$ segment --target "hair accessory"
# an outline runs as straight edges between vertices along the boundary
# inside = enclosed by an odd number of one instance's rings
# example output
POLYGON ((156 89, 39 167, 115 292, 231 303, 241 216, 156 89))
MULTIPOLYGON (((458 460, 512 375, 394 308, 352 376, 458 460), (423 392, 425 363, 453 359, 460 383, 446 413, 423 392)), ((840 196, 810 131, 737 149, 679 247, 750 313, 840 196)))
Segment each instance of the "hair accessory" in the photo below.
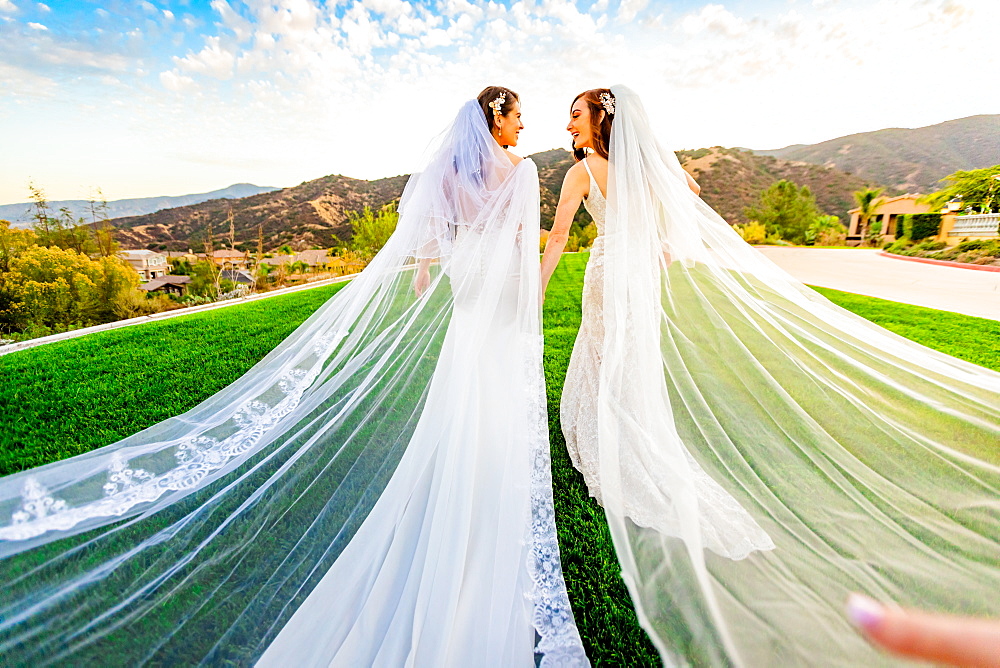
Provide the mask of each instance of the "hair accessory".
POLYGON ((615 115, 615 97, 608 93, 604 92, 599 95, 599 100, 605 110, 608 114, 615 115))
POLYGON ((488 106, 493 109, 495 115, 500 116, 502 115, 501 111, 502 107, 505 102, 506 98, 506 92, 501 92, 488 106))

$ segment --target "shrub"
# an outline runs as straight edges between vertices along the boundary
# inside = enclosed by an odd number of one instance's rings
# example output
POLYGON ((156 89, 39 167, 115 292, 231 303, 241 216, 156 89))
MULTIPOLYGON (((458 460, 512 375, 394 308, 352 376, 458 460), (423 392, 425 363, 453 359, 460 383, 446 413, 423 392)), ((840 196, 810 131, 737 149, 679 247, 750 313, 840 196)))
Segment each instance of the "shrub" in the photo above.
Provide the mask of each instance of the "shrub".
MULTIPOLYGON (((394 231, 398 222, 398 214, 395 205, 387 205, 375 212, 367 206, 360 212, 349 212, 347 217, 352 229, 351 249, 363 256, 366 260, 372 258, 385 244, 394 231)), ((287 249, 287 254, 293 254, 288 246, 283 246, 279 249, 279 253, 287 249)))
POLYGON ((890 253, 900 254, 903 251, 907 250, 913 243, 906 237, 897 239, 897 240, 889 245, 885 250, 890 253))
POLYGON ((748 244, 763 244, 767 236, 766 228, 764 224, 754 221, 743 224, 738 224, 733 227, 748 244))
POLYGON ((897 217, 895 235, 896 240, 900 240, 909 238, 908 229, 910 225, 909 216, 908 214, 902 214, 897 217))
POLYGON ((806 244, 823 246, 842 245, 846 242, 846 230, 843 225, 839 223, 839 217, 828 215, 820 215, 815 218, 806 231, 804 237, 806 244))
POLYGON ((827 229, 823 231, 816 237, 815 244, 817 246, 842 246, 846 244, 846 230, 827 229))
POLYGON ((907 229, 908 235, 912 240, 917 241, 932 236, 937 235, 940 229, 942 218, 941 213, 924 213, 920 214, 909 214, 907 217, 907 229))
POLYGON ((987 239, 967 239, 959 244, 957 247, 957 251, 964 252, 978 250, 984 250, 991 251, 1000 250, 1000 242, 987 239))
POLYGON ((911 250, 919 252, 927 252, 940 250, 946 248, 946 243, 927 239, 913 246, 911 250))

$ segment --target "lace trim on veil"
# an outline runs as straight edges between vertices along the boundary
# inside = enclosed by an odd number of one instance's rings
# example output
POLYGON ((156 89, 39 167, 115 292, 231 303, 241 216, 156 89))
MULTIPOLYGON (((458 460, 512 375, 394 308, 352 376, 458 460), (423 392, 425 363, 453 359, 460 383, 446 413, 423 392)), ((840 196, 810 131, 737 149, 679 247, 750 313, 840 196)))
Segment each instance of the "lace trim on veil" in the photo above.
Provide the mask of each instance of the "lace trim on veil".
POLYGON ((553 503, 550 452, 547 418, 547 408, 542 361, 543 338, 539 336, 527 346, 531 353, 527 358, 529 391, 529 419, 534 428, 529 430, 532 438, 530 445, 532 454, 531 495, 532 518, 531 531, 533 546, 529 559, 528 568, 534 584, 534 602, 533 623, 539 637, 536 644, 536 654, 540 656, 540 666, 589 666, 569 600, 562 571, 553 503))
POLYGON ((322 370, 323 364, 347 333, 342 331, 321 336, 313 346, 314 361, 308 368, 296 367, 282 374, 273 386, 284 396, 274 406, 260 400, 266 392, 240 406, 221 427, 230 424, 237 427, 236 431, 221 439, 203 434, 189 436, 178 443, 174 451, 176 466, 159 474, 132 465, 120 450, 112 456, 107 469, 108 480, 101 488, 103 496, 80 505, 73 506, 51 494, 45 485, 34 476, 28 476, 24 482, 21 505, 11 516, 11 524, 0 528, 0 540, 28 540, 50 531, 69 530, 90 519, 123 516, 138 505, 155 501, 168 492, 191 489, 203 482, 205 478, 253 449, 270 428, 294 410, 322 370))

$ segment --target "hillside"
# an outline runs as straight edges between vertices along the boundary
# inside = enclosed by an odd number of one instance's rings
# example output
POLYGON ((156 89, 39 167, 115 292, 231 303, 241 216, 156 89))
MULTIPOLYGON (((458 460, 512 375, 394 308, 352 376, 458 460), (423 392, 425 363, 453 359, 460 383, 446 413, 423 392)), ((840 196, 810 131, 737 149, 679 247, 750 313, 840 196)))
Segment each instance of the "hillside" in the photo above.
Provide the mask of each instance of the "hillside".
MULTIPOLYGON (((219 198, 234 199, 241 198, 264 192, 271 192, 279 189, 273 187, 261 186, 245 183, 240 183, 215 191, 177 196, 164 196, 116 200, 108 202, 107 213, 109 218, 143 215, 165 209, 184 206, 219 198)), ((11 221, 13 227, 30 227, 32 202, 0 205, 0 219, 11 221)), ((87 221, 91 221, 90 203, 85 200, 61 200, 48 202, 54 214, 64 207, 69 209, 75 219, 83 218, 87 221)))
MULTIPOLYGON (((297 250, 315 246, 329 247, 350 239, 350 228, 347 222, 349 212, 362 210, 365 206, 377 208, 397 200, 402 194, 408 175, 368 181, 337 175, 331 175, 288 188, 235 200, 213 200, 139 216, 124 217, 113 220, 120 244, 131 247, 154 247, 166 250, 184 250, 204 243, 209 222, 217 242, 228 235, 228 213, 232 210, 237 248, 256 250, 259 224, 263 224, 264 246, 268 251, 287 243, 297 250)), ((529 156, 538 164, 543 227, 550 229, 563 177, 574 161, 566 150, 556 149, 529 156)), ((586 214, 581 210, 580 217, 586 221, 586 214)))
POLYGON ((771 156, 757 155, 747 150, 713 147, 713 148, 677 152, 683 166, 701 184, 701 197, 725 219, 732 224, 747 222, 743 212, 744 208, 756 202, 761 192, 778 180, 785 179, 802 186, 808 186, 815 196, 820 212, 838 216, 845 225, 849 221, 848 210, 854 207, 853 191, 875 184, 859 177, 830 167, 778 159, 771 156))
POLYGON ((895 192, 931 192, 939 189, 939 180, 956 171, 983 168, 1000 163, 1000 115, 979 115, 914 129, 893 128, 851 135, 812 145, 795 145, 773 150, 754 150, 756 154, 828 166, 852 173, 861 178, 886 185, 895 192))
POLYGON ((330 175, 292 187, 234 200, 216 199, 187 206, 168 209, 145 215, 120 218, 111 221, 118 230, 116 237, 125 247, 156 247, 165 250, 185 250, 203 245, 210 223, 216 243, 229 234, 228 215, 232 211, 236 245, 240 249, 256 250, 259 226, 263 226, 264 246, 268 251, 287 243, 297 250, 314 247, 330 247, 351 237, 347 219, 348 211, 360 211, 366 206, 378 208, 399 198, 407 179, 405 175, 370 181, 355 179, 339 175, 330 175))
MULTIPOLYGON (((297 250, 315 247, 330 247, 351 238, 347 215, 366 206, 377 208, 399 199, 408 177, 404 175, 371 181, 331 175, 288 188, 234 200, 218 199, 115 220, 119 242, 128 247, 147 247, 165 250, 186 250, 203 244, 210 223, 217 243, 229 235, 228 214, 232 210, 236 247, 248 250, 257 249, 258 225, 263 225, 265 250, 272 250, 286 243, 297 250)), ((829 168, 802 163, 793 163, 736 149, 716 148, 679 152, 680 161, 700 182, 704 200, 732 223, 744 222, 743 209, 755 201, 760 192, 779 179, 788 179, 812 189, 823 212, 840 216, 846 222, 846 210, 852 206, 852 192, 869 184, 857 177, 829 168)), ((554 149, 532 155, 539 172, 542 228, 551 228, 561 185, 566 172, 573 164, 572 154, 562 149, 554 149)), ((582 207, 576 217, 583 225, 590 221, 582 207)))
MULTIPOLYGON (((766 156, 759 156, 744 150, 713 147, 714 148, 677 152, 678 157, 684 167, 701 185, 703 199, 731 224, 746 222, 743 212, 744 208, 756 202, 760 193, 776 181, 786 179, 811 188, 822 212, 840 217, 842 222, 847 223, 849 209, 854 207, 853 192, 872 183, 835 169, 809 164, 795 163, 766 156)), ((538 166, 541 193, 542 227, 550 228, 563 178, 574 162, 571 153, 560 148, 530 156, 538 166)), ((589 219, 582 211, 578 216, 582 223, 589 219)))

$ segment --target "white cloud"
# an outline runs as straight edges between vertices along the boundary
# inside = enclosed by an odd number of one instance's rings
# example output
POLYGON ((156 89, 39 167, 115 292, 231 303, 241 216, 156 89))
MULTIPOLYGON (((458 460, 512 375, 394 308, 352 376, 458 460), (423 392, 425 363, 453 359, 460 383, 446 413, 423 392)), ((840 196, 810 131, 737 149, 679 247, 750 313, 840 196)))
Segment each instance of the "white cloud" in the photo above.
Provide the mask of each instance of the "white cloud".
POLYGON ((425 48, 431 48, 447 46, 451 44, 453 40, 449 32, 439 28, 434 28, 423 35, 420 41, 421 45, 425 48))
POLYGON ((39 2, 37 5, 38 10, 42 12, 47 13, 51 11, 51 8, 47 5, 43 3, 39 2))
POLYGON ((169 10, 163 8, 162 13, 163 15, 167 21, 171 21, 175 18, 173 13, 169 10))
POLYGON ((206 44, 202 50, 196 54, 189 54, 182 58, 174 57, 175 64, 181 69, 190 74, 204 74, 220 80, 228 79, 232 77, 236 59, 232 51, 222 46, 222 39, 217 36, 211 36, 206 39, 206 44))
POLYGON ((710 4, 702 8, 699 12, 685 16, 680 23, 681 30, 690 35, 696 35, 704 31, 712 32, 731 37, 735 37, 746 33, 748 29, 746 23, 729 12, 721 5, 710 4))
POLYGON ((648 4, 648 0, 622 0, 620 4, 617 16, 618 21, 622 23, 630 22, 634 20, 640 11, 646 8, 648 4))
POLYGON ((18 12, 18 7, 10 0, 0 0, 0 13, 7 13, 12 14, 18 12))
MULTIPOLYGON (((177 183, 175 192, 244 179, 282 186, 334 172, 368 178, 413 170, 423 146, 461 103, 488 84, 507 84, 522 95, 525 126, 522 154, 564 145, 567 103, 580 90, 622 82, 640 91, 666 143, 691 148, 716 144, 767 147, 821 140, 878 127, 923 125, 1000 108, 1000 91, 985 85, 962 97, 926 94, 953 78, 955 62, 973 63, 984 73, 1000 67, 992 32, 1000 20, 997 0, 812 0, 767 9, 717 0, 682 12, 642 0, 517 0, 508 7, 488 0, 443 0, 433 6, 392 0, 341 0, 339 4, 305 0, 212 0, 214 18, 206 23, 180 11, 176 16, 188 35, 204 34, 195 47, 168 44, 181 30, 166 31, 162 44, 176 55, 159 59, 147 49, 159 30, 144 19, 115 32, 133 34, 109 52, 84 43, 57 43, 50 34, 21 27, 20 43, 0 47, 0 61, 22 66, 21 83, 37 72, 49 83, 19 97, 24 106, 48 98, 72 106, 82 94, 116 100, 136 137, 157 135, 143 155, 148 164, 142 183, 177 183), (405 128, 406 141, 389 140, 386 129, 398 129, 401 109, 429 96, 440 122, 421 122, 405 128), (76 87, 42 68, 47 66, 90 68, 76 87), (868 91, 875 80, 879 93, 858 103, 859 91, 868 91), (175 157, 162 153, 169 144, 175 157)), ((7 71, 0 66, 0 117, 8 96, 7 71)))
POLYGON ((159 79, 162 85, 170 91, 179 92, 190 91, 196 88, 194 80, 190 77, 177 74, 172 71, 164 71, 159 75, 159 79))
POLYGON ((35 30, 46 31, 49 29, 45 25, 38 23, 34 22, 30 22, 26 25, 35 30))
MULTIPOLYGON (((220 15, 223 25, 235 35, 237 41, 242 42, 246 41, 253 32, 253 25, 233 10, 226 0, 212 0, 211 7, 220 15)), ((186 17, 184 21, 186 25, 190 22, 192 23, 188 26, 193 28, 194 20, 186 17)))

